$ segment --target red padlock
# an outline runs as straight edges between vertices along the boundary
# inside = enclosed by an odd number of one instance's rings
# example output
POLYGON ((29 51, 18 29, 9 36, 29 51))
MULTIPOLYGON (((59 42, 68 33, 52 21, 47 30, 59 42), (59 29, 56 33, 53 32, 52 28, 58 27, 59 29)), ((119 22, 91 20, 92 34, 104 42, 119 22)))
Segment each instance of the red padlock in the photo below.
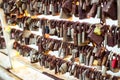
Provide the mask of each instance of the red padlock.
POLYGON ((117 61, 118 63, 116 56, 113 56, 112 62, 112 66, 113 70, 115 68, 117 68, 117 61))

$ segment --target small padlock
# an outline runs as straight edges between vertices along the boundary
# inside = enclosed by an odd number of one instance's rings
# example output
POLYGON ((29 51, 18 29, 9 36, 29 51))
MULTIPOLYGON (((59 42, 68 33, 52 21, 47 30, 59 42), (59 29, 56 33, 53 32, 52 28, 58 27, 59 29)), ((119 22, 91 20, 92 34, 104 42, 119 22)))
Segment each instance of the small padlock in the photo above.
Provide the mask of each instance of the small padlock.
POLYGON ((19 9, 20 14, 23 14, 22 8, 20 6, 19 9))
POLYGON ((86 42, 85 41, 85 32, 83 30, 82 35, 82 43, 86 42))
POLYGON ((118 62, 116 57, 114 55, 113 57, 111 66, 114 70, 117 66, 117 62, 118 62))
POLYGON ((92 54, 90 57, 89 66, 92 66, 94 60, 94 56, 92 54))
POLYGON ((105 75, 107 70, 107 67, 103 65, 102 66, 102 75, 105 75))
POLYGON ((44 8, 44 14, 47 15, 48 15, 47 8, 47 6, 44 6, 45 10, 44 8))
POLYGON ((55 16, 55 11, 54 6, 51 2, 50 7, 50 11, 52 14, 52 16, 55 16))
POLYGON ((66 42, 67 40, 67 29, 65 25, 63 25, 63 29, 64 27, 63 32, 63 42, 66 42))
POLYGON ((78 45, 81 45, 82 41, 82 37, 81 33, 78 33, 78 45))
POLYGON ((102 34, 101 31, 101 26, 103 25, 99 24, 96 24, 96 26, 94 30, 94 32, 95 34, 100 36, 102 34))
POLYGON ((43 10, 43 6, 42 2, 40 2, 39 13, 42 14, 43 10))
POLYGON ((85 63, 84 62, 84 55, 81 53, 80 52, 79 59, 79 64, 85 63))
POLYGON ((22 3, 22 10, 25 10, 27 7, 25 3, 22 3))

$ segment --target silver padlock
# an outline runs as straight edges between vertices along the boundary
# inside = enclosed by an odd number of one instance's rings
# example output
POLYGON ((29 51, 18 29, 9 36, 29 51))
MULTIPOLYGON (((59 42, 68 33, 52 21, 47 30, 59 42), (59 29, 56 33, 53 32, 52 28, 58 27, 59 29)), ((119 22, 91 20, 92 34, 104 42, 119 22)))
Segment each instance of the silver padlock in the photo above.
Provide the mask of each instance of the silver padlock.
POLYGON ((66 42, 67 40, 67 29, 65 29, 65 25, 63 25, 63 29, 64 27, 63 32, 63 42, 66 42))
POLYGON ((63 27, 60 27, 60 37, 63 37, 63 27))
POLYGON ((47 8, 47 6, 44 6, 44 14, 47 15, 48 15, 47 8))
POLYGON ((39 10, 40 15, 43 11, 43 5, 41 1, 40 3, 39 6, 40 4, 39 10))
POLYGON ((82 43, 86 42, 85 41, 85 31, 83 31, 82 34, 82 43))
POLYGON ((82 41, 82 37, 81 33, 78 33, 78 45, 81 45, 82 41))
POLYGON ((52 12, 52 16, 55 16, 56 15, 55 12, 53 4, 51 6, 52 12))
POLYGON ((84 62, 84 56, 81 52, 79 55, 79 64, 85 63, 84 62))
POLYGON ((92 66, 94 58, 94 56, 92 54, 90 57, 89 66, 92 66))

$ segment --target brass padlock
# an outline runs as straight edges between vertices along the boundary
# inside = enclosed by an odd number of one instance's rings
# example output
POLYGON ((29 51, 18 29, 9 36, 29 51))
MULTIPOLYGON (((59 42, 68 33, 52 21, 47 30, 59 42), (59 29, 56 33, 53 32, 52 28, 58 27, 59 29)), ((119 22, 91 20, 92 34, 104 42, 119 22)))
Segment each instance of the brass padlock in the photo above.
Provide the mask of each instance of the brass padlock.
POLYGON ((100 24, 96 24, 96 26, 94 30, 94 33, 97 35, 101 35, 102 33, 101 34, 101 29, 102 25, 100 24))

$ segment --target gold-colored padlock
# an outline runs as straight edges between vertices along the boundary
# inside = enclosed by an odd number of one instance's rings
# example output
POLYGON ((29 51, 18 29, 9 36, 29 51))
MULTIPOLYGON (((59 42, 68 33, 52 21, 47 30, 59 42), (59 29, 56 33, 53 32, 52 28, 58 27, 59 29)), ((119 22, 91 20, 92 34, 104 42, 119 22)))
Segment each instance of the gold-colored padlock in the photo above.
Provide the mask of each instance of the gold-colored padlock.
POLYGON ((101 35, 102 34, 101 31, 101 26, 103 25, 99 24, 96 24, 96 28, 94 29, 94 33, 97 35, 101 35))
POLYGON ((98 66, 98 62, 99 64, 98 60, 94 60, 93 62, 93 66, 98 66))
POLYGON ((72 4, 74 4, 79 5, 79 1, 75 2, 73 0, 72 4))
POLYGON ((25 10, 25 16, 31 17, 29 16, 32 16, 27 12, 29 11, 25 10))
POLYGON ((76 5, 79 5, 79 2, 77 0, 76 5))
POLYGON ((12 27, 8 26, 6 28, 5 26, 5 31, 9 33, 11 32, 11 28, 12 27))
POLYGON ((14 54, 17 56, 19 56, 20 53, 18 51, 14 54))

